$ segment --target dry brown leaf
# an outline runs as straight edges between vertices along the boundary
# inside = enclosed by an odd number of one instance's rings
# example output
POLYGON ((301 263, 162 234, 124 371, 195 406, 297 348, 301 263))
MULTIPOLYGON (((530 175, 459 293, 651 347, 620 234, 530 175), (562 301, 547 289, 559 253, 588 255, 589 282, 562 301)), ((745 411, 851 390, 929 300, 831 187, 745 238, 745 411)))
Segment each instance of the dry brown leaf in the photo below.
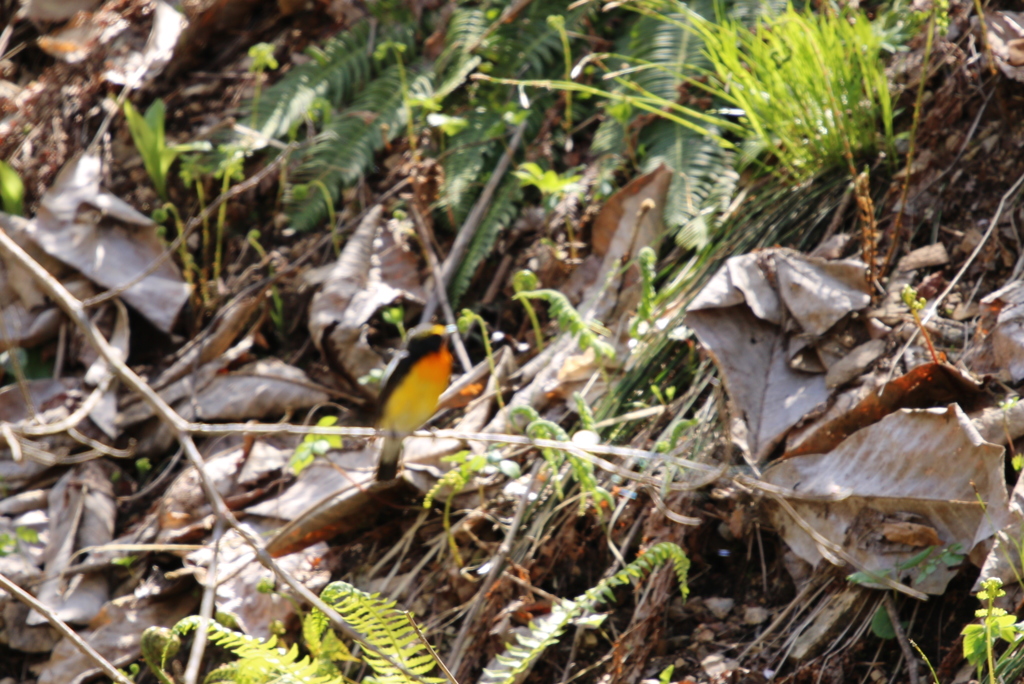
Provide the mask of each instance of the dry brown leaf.
POLYGON ((109 82, 134 88, 154 79, 170 61, 183 31, 188 25, 188 19, 163 0, 155 0, 152 27, 143 51, 113 49, 105 61, 106 71, 103 75, 109 82))
POLYGON ((792 445, 782 458, 788 458, 800 455, 829 452, 849 436, 899 409, 935 407, 957 402, 967 411, 977 410, 987 400, 979 383, 955 368, 946 364, 927 363, 919 366, 886 384, 881 390, 868 393, 858 404, 847 412, 821 425, 792 445))
MULTIPOLYGON (((1003 448, 984 441, 959 406, 952 404, 945 409, 901 410, 850 436, 829 453, 797 457, 776 463, 764 472, 765 482, 790 490, 787 498, 802 520, 829 541, 838 544, 866 570, 887 575, 919 550, 884 538, 885 522, 908 521, 933 528, 943 544, 959 544, 964 554, 992 536, 1008 517, 1008 502, 1003 470, 1003 448)), ((803 559, 815 566, 823 557, 813 539, 788 513, 772 504, 770 517, 789 547, 803 559)), ((941 594, 955 572, 943 566, 914 586, 925 593, 941 594)), ((919 577, 921 565, 901 571, 901 577, 919 577)))
MULTIPOLYGON (((100 188, 101 162, 97 156, 85 154, 70 161, 59 174, 54 184, 42 197, 36 219, 27 225, 27 235, 49 255, 76 269, 95 283, 107 288, 116 288, 143 274, 165 249, 157 235, 155 223, 115 196, 100 188)), ((192 288, 184 282, 172 260, 168 259, 154 272, 144 277, 121 294, 124 300, 162 331, 169 333, 192 288)))
MULTIPOLYGON (((39 586, 37 598, 53 610, 64 621, 75 624, 85 624, 94 618, 109 597, 108 581, 102 572, 81 574, 65 579, 61 574, 76 557, 79 562, 86 559, 74 555, 77 550, 109 543, 113 537, 116 513, 111 476, 116 467, 104 461, 91 461, 80 465, 64 474, 51 491, 49 497, 50 534, 46 552, 45 574, 49 578, 39 586)), ((44 624, 46 619, 34 611, 27 617, 27 624, 34 626, 44 624)))
POLYGON ((81 12, 77 14, 66 24, 48 35, 40 37, 37 41, 40 48, 49 55, 68 63, 74 64, 82 61, 92 53, 99 45, 108 43, 129 27, 128 23, 119 13, 99 11, 95 13, 81 12))
MULTIPOLYGON (((141 637, 144 630, 151 626, 171 627, 178 621, 194 611, 198 603, 198 594, 185 593, 159 601, 128 595, 107 603, 89 626, 81 635, 92 647, 109 661, 125 666, 139 657, 141 637)), ((97 677, 100 673, 93 660, 64 638, 55 647, 48 661, 30 668, 38 677, 37 684, 81 684, 97 677)))
MULTIPOLYGON (((997 66, 1004 75, 1014 80, 1024 82, 1024 13, 1008 11, 985 11, 985 23, 987 31, 987 41, 997 66)), ((976 25, 976 18, 972 17, 972 25, 976 25)))
POLYGON ((319 292, 313 297, 309 311, 309 330, 314 342, 332 368, 354 380, 383 365, 382 358, 368 345, 366 324, 379 309, 404 301, 423 302, 412 293, 395 287, 383 280, 379 258, 374 256, 374 242, 380 225, 383 209, 378 205, 370 210, 346 245, 319 292))
MULTIPOLYGON (((230 530, 220 539, 217 564, 217 584, 215 590, 215 610, 226 612, 236 618, 242 631, 257 638, 268 639, 271 635, 271 624, 278 620, 285 623, 296 615, 296 603, 283 593, 253 591, 263 582, 275 582, 274 573, 263 566, 257 559, 254 551, 236 530, 230 530)), ((331 578, 328 570, 318 570, 328 550, 326 544, 320 543, 302 552, 290 555, 280 560, 280 566, 317 595, 331 578)), ((189 554, 185 559, 185 566, 197 568, 196 579, 204 586, 213 580, 208 571, 213 557, 213 541, 202 549, 189 554)), ((244 525, 253 533, 261 537, 273 530, 269 525, 244 521, 244 525)))
POLYGON ((729 394, 746 424, 748 448, 754 461, 762 461, 794 425, 829 399, 824 376, 793 369, 796 352, 808 343, 807 337, 798 338, 780 327, 787 312, 813 336, 821 335, 846 315, 869 304, 862 263, 852 261, 830 261, 785 250, 768 250, 729 259, 690 304, 685 320, 712 355, 723 374, 729 394))
POLYGON ((918 548, 932 546, 942 546, 943 542, 939 537, 937 532, 933 527, 916 523, 901 521, 897 522, 886 522, 881 525, 880 530, 883 537, 888 541, 918 548))
POLYGON ((25 0, 24 5, 27 18, 42 21, 62 21, 70 18, 80 11, 90 10, 100 5, 103 0, 25 0))

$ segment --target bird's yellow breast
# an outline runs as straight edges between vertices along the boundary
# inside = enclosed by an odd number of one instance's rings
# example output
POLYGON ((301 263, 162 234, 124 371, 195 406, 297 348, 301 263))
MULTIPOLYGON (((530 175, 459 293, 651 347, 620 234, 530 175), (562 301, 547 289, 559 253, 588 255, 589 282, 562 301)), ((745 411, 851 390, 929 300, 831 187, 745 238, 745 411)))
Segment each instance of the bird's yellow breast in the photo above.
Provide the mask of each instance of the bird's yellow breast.
POLYGON ((452 357, 447 348, 443 347, 440 351, 426 355, 417 361, 388 398, 380 422, 380 429, 401 433, 407 433, 416 430, 432 417, 436 410, 438 399, 448 385, 450 378, 452 357))

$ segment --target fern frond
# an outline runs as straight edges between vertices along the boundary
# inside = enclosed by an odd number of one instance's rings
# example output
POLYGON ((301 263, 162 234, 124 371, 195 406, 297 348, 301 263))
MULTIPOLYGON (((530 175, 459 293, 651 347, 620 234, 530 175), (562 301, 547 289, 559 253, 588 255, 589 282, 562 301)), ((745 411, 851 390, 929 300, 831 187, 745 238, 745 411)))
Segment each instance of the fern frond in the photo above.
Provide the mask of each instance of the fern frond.
POLYGON ((615 598, 611 588, 641 580, 666 562, 672 562, 683 598, 688 594, 687 578, 689 567, 689 561, 682 549, 673 543, 663 542, 652 547, 612 577, 608 578, 572 601, 564 601, 554 606, 550 614, 530 624, 530 634, 526 636, 516 634, 515 642, 508 644, 504 653, 496 658, 499 665, 494 669, 485 669, 480 680, 480 684, 513 684, 529 671, 548 647, 556 643, 564 632, 573 624, 584 624, 594 626, 604 618, 592 614, 598 604, 609 598, 615 598))
MULTIPOLYGON (((425 676, 436 667, 435 657, 420 638, 409 613, 397 609, 395 601, 381 598, 379 594, 368 594, 342 581, 337 581, 328 585, 321 594, 321 599, 338 611, 340 615, 372 644, 392 658, 408 671, 428 682, 445 682, 443 678, 425 676)), ((363 658, 375 673, 378 681, 384 684, 407 684, 413 681, 403 672, 375 653, 365 652, 363 658)))
POLYGON ((326 98, 335 106, 348 99, 365 85, 372 73, 372 59, 367 50, 367 43, 370 31, 367 22, 360 22, 350 30, 328 41, 323 48, 310 50, 311 62, 294 68, 275 84, 264 91, 256 115, 257 128, 270 137, 284 136, 293 124, 306 115, 314 101, 319 97, 326 98))
POLYGON ((503 77, 530 78, 545 75, 557 76, 562 74, 563 49, 559 33, 546 22, 547 15, 558 14, 564 16, 566 30, 571 33, 582 30, 584 20, 595 13, 588 3, 571 11, 567 9, 568 3, 558 2, 532 4, 519 20, 507 23, 499 28, 488 45, 481 50, 496 66, 493 74, 503 77), (557 69, 552 73, 547 75, 548 69, 557 69))
POLYGON ((505 131, 505 125, 499 114, 488 110, 480 111, 473 110, 467 117, 468 123, 465 129, 448 139, 449 151, 443 160, 444 180, 440 191, 439 208, 450 212, 454 227, 458 227, 466 217, 474 200, 483 184, 485 162, 497 152, 497 140, 505 131))
POLYGON ((592 431, 596 430, 596 421, 593 412, 586 402, 583 396, 580 392, 573 392, 573 399, 577 409, 577 412, 580 417, 580 422, 582 429, 592 431))
MULTIPOLYGON (((323 183, 336 204, 341 188, 353 184, 374 165, 376 152, 382 149, 384 145, 403 133, 406 122, 406 111, 403 105, 398 66, 392 66, 371 82, 346 111, 335 117, 315 143, 308 159, 295 171, 294 180, 302 184, 323 183)), ((313 228, 328 215, 328 207, 321 193, 310 191, 300 198, 292 196, 286 206, 295 230, 304 231, 313 228)), ((415 98, 427 97, 431 91, 429 78, 421 73, 409 82, 409 96, 415 98)))
POLYGON ((439 492, 448 487, 453 494, 459 492, 467 485, 474 475, 488 465, 486 454, 478 454, 474 455, 467 451, 463 451, 450 457, 441 459, 458 464, 454 468, 443 475, 424 497, 423 507, 427 509, 431 508, 435 498, 439 492))
POLYGON ((354 657, 346 646, 338 637, 330 625, 330 619, 320 611, 314 610, 306 615, 302 623, 303 639, 312 656, 321 660, 353 662, 360 662, 358 658, 354 657))
POLYGON ((759 19, 776 16, 784 11, 788 4, 789 0, 733 0, 728 13, 730 18, 736 20, 749 27, 754 26, 759 19))
MULTIPOLYGON (((614 505, 614 501, 608 491, 600 486, 596 478, 593 464, 581 458, 571 451, 548 447, 541 447, 540 452, 552 471, 551 482, 559 499, 564 497, 561 479, 557 476, 563 463, 568 460, 572 475, 580 487, 579 515, 583 515, 591 501, 601 504, 614 505)), ((541 418, 534 408, 527 406, 518 406, 510 410, 510 419, 525 418, 528 422, 523 432, 532 439, 544 439, 565 442, 571 442, 569 435, 556 423, 541 418)), ((592 425, 592 415, 577 393, 577 407, 582 404, 581 415, 590 415, 592 425)))
MULTIPOLYGON (((683 82, 683 75, 692 71, 691 67, 708 67, 708 61, 703 52, 704 44, 696 31, 689 31, 684 27, 690 24, 690 15, 681 13, 667 13, 665 18, 646 16, 640 17, 630 30, 628 42, 624 53, 638 64, 649 64, 659 68, 641 69, 628 78, 652 94, 674 101, 678 98, 678 88, 683 82)), ((690 1, 686 6, 694 13, 709 18, 715 17, 711 0, 690 1)))
POLYGON ((503 180, 493 198, 492 203, 471 242, 449 287, 449 297, 454 307, 468 288, 478 267, 490 254, 500 233, 513 222, 517 214, 522 193, 520 184, 514 176, 510 175, 503 180))
MULTIPOLYGON (((341 684, 346 680, 340 675, 320 674, 318 663, 307 656, 300 658, 297 644, 288 649, 278 647, 275 635, 266 641, 227 628, 215 621, 209 621, 207 637, 211 642, 235 655, 239 659, 231 665, 230 672, 214 670, 214 681, 226 681, 224 677, 230 675, 230 680, 237 682, 293 682, 307 684, 341 684)), ((171 631, 173 635, 180 637, 198 628, 201 620, 200 616, 189 616, 178 622, 171 631)))
POLYGON ((490 23, 482 9, 474 7, 472 8, 460 8, 453 13, 446 34, 446 46, 436 61, 434 67, 439 79, 436 93, 443 98, 461 85, 473 70, 482 62, 482 58, 467 51, 483 35, 490 23))
POLYGON ((641 279, 641 296, 631 328, 631 334, 636 338, 640 323, 645 322, 650 323, 653 317, 656 292, 654 283, 657 276, 656 267, 656 256, 654 250, 648 246, 644 246, 637 255, 637 262, 641 279))
POLYGON ((595 154, 623 154, 626 148, 626 130, 620 122, 607 115, 604 120, 600 123, 594 134, 591 145, 591 151, 595 154))
POLYGON ((542 289, 517 293, 513 298, 518 299, 538 299, 547 302, 550 316, 556 319, 560 328, 569 331, 571 335, 578 337, 578 343, 581 350, 592 348, 596 356, 611 359, 615 356, 614 348, 609 344, 601 340, 595 330, 602 330, 601 326, 594 322, 584 320, 563 293, 554 290, 542 289))
POLYGON ((687 248, 702 248, 711 238, 710 232, 718 214, 726 208, 739 177, 733 168, 733 154, 712 141, 670 121, 658 120, 644 128, 640 138, 647 150, 643 166, 645 173, 663 164, 676 171, 667 195, 663 218, 668 229, 674 232, 677 243, 687 248), (712 220, 705 220, 709 214, 712 220))

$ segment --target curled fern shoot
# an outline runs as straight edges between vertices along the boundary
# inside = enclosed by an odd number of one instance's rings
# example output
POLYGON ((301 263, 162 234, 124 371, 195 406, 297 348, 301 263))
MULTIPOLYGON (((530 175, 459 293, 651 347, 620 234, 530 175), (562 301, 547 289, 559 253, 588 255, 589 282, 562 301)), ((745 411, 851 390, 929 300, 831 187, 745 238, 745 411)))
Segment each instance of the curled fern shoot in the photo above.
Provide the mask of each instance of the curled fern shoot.
MULTIPOLYGON (((459 331, 462 335, 466 335, 474 324, 479 324, 481 329, 481 334, 491 376, 497 382, 496 364, 495 363, 486 321, 478 314, 469 309, 463 309, 457 322, 459 331)), ((500 410, 505 408, 504 401, 499 388, 495 396, 500 410)))
MULTIPOLYGON (((513 278, 513 288, 516 294, 523 292, 536 290, 538 286, 539 281, 536 275, 531 271, 526 268, 517 272, 513 278)), ((531 302, 526 297, 519 300, 523 305, 531 322, 532 327, 534 332, 536 345, 538 353, 544 350, 543 333, 536 312, 531 302)))
POLYGON ((556 644, 570 626, 598 626, 605 616, 593 614, 599 604, 614 597, 613 588, 641 580, 666 563, 672 562, 682 597, 686 597, 689 591, 687 581, 690 562, 681 548, 669 541, 654 545, 620 571, 571 601, 562 601, 552 607, 552 612, 529 625, 530 631, 528 635, 516 635, 516 640, 506 646, 505 652, 497 657, 498 667, 485 670, 480 680, 481 684, 512 684, 523 679, 549 646, 556 644))
POLYGON ((578 343, 581 350, 592 349, 598 358, 613 359, 615 355, 615 350, 611 345, 599 338, 598 331, 606 332, 600 325, 592 321, 585 321, 563 293, 549 289, 535 290, 519 292, 512 297, 518 301, 538 299, 547 302, 549 315, 556 320, 561 329, 567 331, 578 338, 578 343))
POLYGON ((640 336, 640 324, 650 324, 653 318, 656 293, 654 283, 656 276, 656 255, 652 248, 645 246, 638 252, 637 261, 641 279, 641 299, 637 307, 637 312, 631 327, 631 334, 634 338, 640 336))
MULTIPOLYGON (((593 465, 570 451, 547 447, 543 447, 539 450, 553 472, 551 481, 560 500, 565 495, 558 474, 562 464, 568 460, 572 474, 581 488, 579 514, 584 515, 588 505, 592 500, 598 508, 602 502, 612 506, 614 502, 609 492, 599 485, 596 478, 593 465)), ((510 411, 510 418, 523 417, 529 421, 524 431, 526 435, 532 439, 546 439, 565 442, 571 442, 567 432, 554 422, 540 418, 535 409, 528 406, 519 406, 510 411)))
POLYGON ((596 420, 593 412, 586 402, 582 394, 578 392, 573 392, 573 399, 580 417, 580 423, 583 430, 596 431, 596 420))

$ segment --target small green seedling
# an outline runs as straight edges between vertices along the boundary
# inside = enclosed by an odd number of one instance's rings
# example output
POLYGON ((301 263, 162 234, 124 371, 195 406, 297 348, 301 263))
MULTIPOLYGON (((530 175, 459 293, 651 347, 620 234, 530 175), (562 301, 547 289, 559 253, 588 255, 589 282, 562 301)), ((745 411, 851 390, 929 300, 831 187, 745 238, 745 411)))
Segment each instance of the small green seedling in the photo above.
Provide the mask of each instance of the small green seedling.
POLYGON ((520 181, 520 185, 524 187, 536 187, 541 193, 547 202, 556 202, 560 195, 572 189, 575 184, 581 179, 581 175, 569 175, 563 176, 552 170, 544 170, 537 164, 533 162, 523 162, 513 173, 520 181))
POLYGON ((257 115, 265 70, 276 70, 279 65, 274 55, 274 45, 262 42, 251 46, 248 51, 248 55, 252 60, 249 70, 255 77, 252 118, 253 127, 257 126, 257 115))
POLYGON ((934 363, 939 363, 940 360, 932 342, 931 338, 920 317, 919 312, 925 308, 927 302, 923 297, 919 297, 916 289, 907 284, 901 292, 901 299, 908 307, 920 332, 926 343, 934 363))
POLYGON ((999 638, 1011 645, 998 659, 1001 664, 1024 643, 1024 631, 1017 625, 1015 616, 994 605, 996 599, 1006 594, 1002 589, 1002 582, 997 577, 982 581, 982 590, 976 595, 985 607, 976 611, 975 615, 982 620, 981 624, 968 625, 962 630, 964 658, 976 667, 979 681, 984 681, 983 675, 986 663, 989 671, 989 681, 997 681, 997 666, 994 654, 995 644, 999 638))
MULTIPOLYGON (((315 434, 307 434, 294 451, 289 464, 296 476, 312 463, 316 456, 324 454, 332 448, 339 449, 342 445, 342 436, 334 434, 321 435, 315 434)), ((335 416, 325 416, 318 421, 317 427, 330 427, 335 425, 339 419, 335 416)))
POLYGON ((407 338, 407 331, 404 324, 405 312, 403 307, 399 305, 386 308, 381 312, 381 316, 385 323, 395 326, 398 330, 402 341, 405 342, 407 338))
POLYGON ((24 212, 23 200, 25 191, 24 184, 20 176, 15 169, 0 159, 0 201, 5 212, 9 214, 21 216, 24 212))
POLYGON ((124 104, 124 110, 131 137, 143 160, 143 164, 161 199, 168 201, 167 178, 169 169, 179 155, 187 152, 208 151, 212 149, 211 145, 205 141, 167 147, 165 135, 165 105, 161 99, 156 99, 142 116, 128 100, 124 104))

